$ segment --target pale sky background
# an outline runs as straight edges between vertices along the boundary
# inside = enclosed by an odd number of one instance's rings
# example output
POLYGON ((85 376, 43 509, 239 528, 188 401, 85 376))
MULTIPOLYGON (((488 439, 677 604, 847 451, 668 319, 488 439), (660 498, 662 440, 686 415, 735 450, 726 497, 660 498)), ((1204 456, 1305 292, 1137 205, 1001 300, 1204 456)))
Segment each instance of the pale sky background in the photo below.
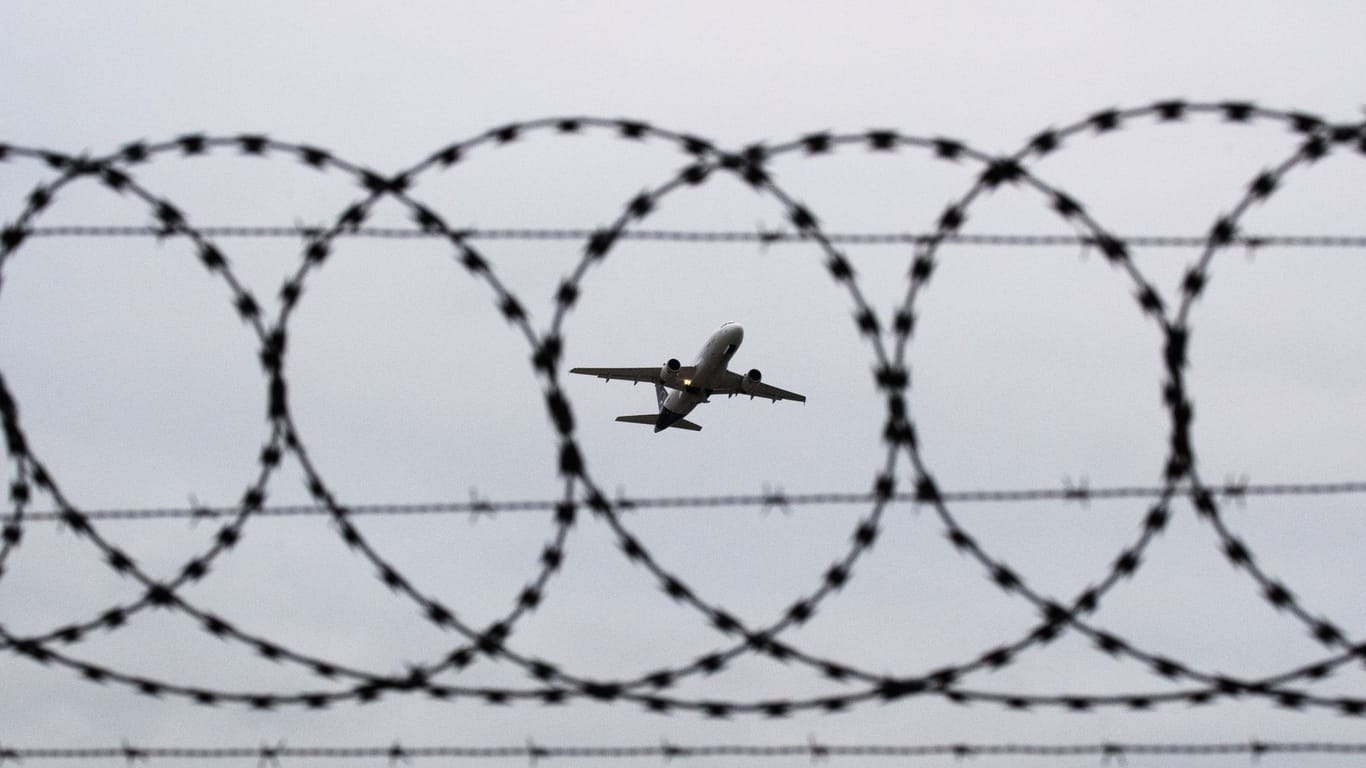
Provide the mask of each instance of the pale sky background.
MULTIPOLYGON (((494 127, 547 116, 630 118, 734 148, 880 127, 923 138, 951 137, 992 155, 1016 151, 1041 130, 1164 99, 1243 100, 1349 123, 1363 120, 1366 8, 1353 2, 915 3, 7 3, 0 7, 0 144, 102 155, 133 141, 253 133, 324 148, 347 161, 389 174, 494 127)), ((648 388, 563 378, 591 476, 608 493, 670 495, 867 490, 886 457, 871 348, 851 322, 852 305, 813 247, 626 242, 589 273, 565 326, 565 366, 648 366, 690 357, 722 321, 743 322, 747 337, 732 366, 809 396, 806 404, 719 400, 694 412, 702 433, 653 432, 611 419, 654 408, 648 388)), ((31 445, 81 509, 230 505, 252 479, 267 425, 256 340, 185 240, 33 238, 2 268, 0 363, 31 445)), ((289 323, 290 405, 311 457, 334 494, 349 504, 558 498, 554 441, 525 341, 440 242, 340 239, 289 323)), ((910 400, 925 459, 943 489, 1148 485, 1158 482, 1167 446, 1159 330, 1136 309, 1130 278, 1082 249, 949 245, 918 307, 910 400)), ((378 703, 265 713, 146 697, 0 653, 0 747, 324 745, 719 744, 1325 740, 1366 741, 1366 722, 1319 709, 1293 713, 1254 696, 1191 709, 1014 712, 928 696, 782 720, 645 714, 633 703, 493 706, 391 694, 378 703)), ((1359 250, 1263 249, 1217 255, 1207 296, 1193 308, 1190 385, 1201 476, 1263 483, 1361 480, 1366 413, 1365 263, 1359 250)), ((1036 611, 990 585, 978 564, 953 552, 933 511, 895 505, 848 585, 784 641, 872 672, 910 676, 970 659, 1029 631, 1036 611)), ((284 646, 387 675, 440 656, 456 644, 383 586, 322 517, 251 520, 240 546, 184 597, 284 646)), ((1170 125, 1143 118, 1102 136, 1087 132, 1029 168, 1119 234, 1202 235, 1261 171, 1291 158, 1300 140, 1278 122, 1234 126, 1205 115, 1170 125)), ((1195 668, 1255 679, 1328 656, 1296 619, 1275 612, 1219 553, 1220 539, 1182 501, 1137 576, 1111 591, 1093 623, 1195 668)), ((688 160, 672 145, 588 131, 575 137, 541 131, 422 177, 411 193, 457 227, 593 227, 609 224, 636 193, 666 183, 688 160)), ((583 514, 540 609, 518 622, 511 646, 588 677, 629 678, 731 645, 621 554, 607 526, 583 514)), ((817 587, 867 506, 752 508, 642 511, 623 520, 653 555, 708 600, 759 626, 817 587)), ((531 577, 554 526, 549 513, 357 519, 361 532, 414 582, 480 627, 502 616, 531 577)), ((816 213, 826 231, 926 232, 981 170, 906 147, 889 156, 852 146, 816 159, 793 152, 770 165, 779 186, 816 213)), ((1227 522, 1314 615, 1330 617, 1358 642, 1364 634, 1361 501, 1351 497, 1254 499, 1227 509, 1227 522)), ((362 193, 348 176, 224 149, 196 159, 169 153, 130 172, 198 225, 328 223, 362 193)), ((1096 581, 1139 533, 1145 501, 953 505, 985 549, 1062 602, 1096 581)), ((150 611, 69 649, 76 658, 173 683, 282 693, 339 686, 208 636, 182 615, 150 611)), ((0 624, 30 635, 90 618, 140 592, 108 569, 90 543, 49 523, 30 524, 0 583, 0 624)), ((1344 147, 1286 177, 1282 190, 1243 219, 1250 233, 1360 235, 1366 156, 1344 147)), ((1108 657, 1071 632, 1001 671, 969 677, 973 691, 1094 694, 1170 691, 1136 661, 1108 657)), ((665 197, 644 228, 752 230, 787 226, 776 201, 721 177, 665 197)), ((577 264, 581 242, 479 241, 475 243, 544 331, 557 284, 577 264)), ((715 676, 683 682, 673 693, 691 700, 801 698, 850 690, 798 666, 749 657, 715 676)), ((216 525, 180 521, 103 523, 99 529, 163 579, 211 541, 216 525)), ((1036 191, 1008 187, 974 204, 965 233, 1074 234, 1036 191)), ((297 241, 224 238, 216 242, 266 311, 300 257, 297 241)), ((73 183, 35 224, 148 224, 147 207, 86 180, 73 183)), ((886 325, 906 290, 909 248, 848 247, 861 288, 886 325)), ((0 165, 0 220, 13 222, 32 186, 54 176, 43 164, 15 156, 0 165)), ((1179 281, 1199 249, 1134 249, 1138 265, 1174 305, 1179 281)), ((482 662, 447 684, 531 686, 515 666, 482 662)), ((289 460, 269 484, 270 504, 306 503, 300 470, 289 460)), ((1350 665, 1312 691, 1362 697, 1366 676, 1350 665)), ((1130 765, 1244 765, 1242 758, 1129 758, 1130 765)), ((372 223, 405 226, 405 210, 386 200, 372 223)), ((1037 761, 1041 765, 1095 765, 1094 756, 1037 761)), ((888 758, 837 758, 839 766, 885 765, 888 758)), ((1010 765, 1022 759, 976 757, 974 765, 1010 765)))

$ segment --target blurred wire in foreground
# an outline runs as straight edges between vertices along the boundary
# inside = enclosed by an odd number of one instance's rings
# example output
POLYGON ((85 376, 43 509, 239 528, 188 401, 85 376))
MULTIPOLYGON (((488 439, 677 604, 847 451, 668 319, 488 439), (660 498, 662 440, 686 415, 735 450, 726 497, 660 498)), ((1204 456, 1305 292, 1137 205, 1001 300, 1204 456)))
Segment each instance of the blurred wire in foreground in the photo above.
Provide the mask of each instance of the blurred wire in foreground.
MULTIPOLYGON (((846 232, 824 234, 826 242, 850 245, 924 245, 939 240, 945 243, 992 246, 1098 246, 1097 238, 1083 235, 999 233, 941 235, 906 232, 846 232)), ((810 233, 758 229, 753 231, 733 230, 623 230, 617 239, 679 243, 736 243, 785 244, 815 241, 810 233)), ((1366 248, 1366 235, 1278 235, 1241 235, 1231 239, 1230 245, 1249 247, 1342 248, 1366 248)), ((475 228, 453 230, 465 240, 561 241, 583 241, 593 237, 597 230, 568 228, 475 228)), ((167 233, 163 227, 107 225, 58 225, 35 227, 27 231, 29 237, 164 237, 167 233)), ((196 228, 205 237, 230 238, 312 238, 324 234, 323 228, 300 226, 227 225, 196 228)), ((365 227, 341 232, 337 236, 379 239, 446 239, 445 233, 408 227, 365 227)), ((1123 236, 1123 241, 1135 247, 1178 248, 1204 247, 1208 236, 1157 235, 1123 236)))
MULTIPOLYGON (((56 174, 34 186, 0 230, 0 269, 35 235, 182 237, 252 336, 268 387, 269 436, 255 457, 256 471, 231 515, 193 503, 166 516, 218 517, 212 538, 175 568, 149 570, 71 503, 62 483, 36 453, 19 415, 21 407, 0 376, 0 428, 11 471, 8 493, 13 512, 0 527, 0 576, 24 541, 25 514, 40 496, 60 510, 54 518, 137 592, 79 621, 26 636, 0 622, 0 649, 95 683, 206 706, 233 704, 264 712, 288 706, 316 709, 419 692, 440 701, 554 705, 585 699, 718 720, 743 715, 780 718, 932 696, 960 705, 979 703, 1021 712, 1048 708, 1080 713, 1105 708, 1138 711, 1255 696, 1274 706, 1366 718, 1366 694, 1319 693, 1306 688, 1366 660, 1366 642, 1293 590, 1225 522, 1225 510, 1253 492, 1247 482, 1212 484, 1198 462, 1190 355, 1200 324, 1192 321, 1223 253, 1236 245, 1252 256, 1261 245, 1363 247, 1365 237, 1261 236, 1243 231, 1245 213, 1265 204, 1310 166, 1330 159, 1366 159, 1366 125, 1237 101, 1198 102, 1171 99, 1122 109, 1108 107, 1066 125, 1035 132, 1011 155, 992 154, 955 139, 883 128, 841 133, 820 130, 783 143, 726 148, 708 139, 634 119, 562 116, 500 125, 442 146, 407 168, 373 170, 317 146, 256 135, 190 133, 153 143, 138 139, 103 157, 0 143, 0 160, 46 166, 56 174), (730 240, 766 246, 800 239, 821 252, 828 277, 846 298, 887 418, 877 436, 885 458, 864 493, 793 496, 767 489, 759 495, 654 500, 655 507, 867 503, 824 575, 788 599, 775 619, 748 620, 705 598, 619 519, 620 513, 643 508, 646 500, 610 499, 594 479, 561 375, 568 319, 580 307, 585 279, 631 238, 703 243, 730 240), (364 231, 373 237, 442 239, 452 261, 489 292, 490 309, 526 341, 531 376, 543 394, 559 462, 545 468, 564 491, 525 585, 499 619, 477 623, 411 578, 373 544, 317 468, 292 413, 288 359, 291 321, 329 259, 336 239, 364 231), (943 246, 956 245, 1072 245, 1108 264, 1132 286, 1133 310, 1162 335, 1159 382, 1168 438, 1160 488, 1110 489, 1111 497, 1144 496, 1142 522, 1095 579, 1075 595, 1054 595, 1041 589, 955 517, 951 501, 1087 501, 1107 497, 1084 486, 1036 491, 941 491, 920 445, 910 399, 909 350, 943 246), (339 663, 238 626, 203 607, 189 595, 241 541, 247 520, 264 509, 271 481, 286 461, 301 471, 311 505, 276 509, 277 515, 325 510, 339 539, 393 596, 458 645, 399 673, 339 663), (993 636, 949 666, 892 676, 881 660, 837 659, 798 647, 783 634, 808 623, 844 588, 883 532, 884 513, 900 500, 917 505, 943 522, 946 540, 1002 593, 1026 604, 1038 623, 1003 645, 993 636), (1115 586, 1132 580, 1173 517, 1191 512, 1216 535, 1214 555, 1244 574, 1265 606, 1300 626, 1325 653, 1274 674, 1228 674, 1157 653, 1094 622, 1115 586), (1277 162, 1249 171, 1245 191, 1232 207, 1213 209, 1203 237, 1122 238, 1089 212, 1081 200, 1033 173, 1035 160, 1125 130, 1166 130, 1199 122, 1274 130, 1289 139, 1277 162), (604 523, 636 573, 721 636, 713 652, 680 658, 644 675, 589 677, 549 659, 528 656, 508 644, 517 623, 544 605, 549 583, 566 560, 570 529, 585 510, 604 523), (676 173, 623 201, 610 223, 590 230, 479 229, 453 225, 414 192, 422 180, 505 146, 589 134, 624 145, 648 144, 689 158, 676 173), (911 154, 969 169, 973 180, 918 233, 825 233, 820 215, 775 181, 772 160, 853 155, 888 158, 911 154), (156 194, 136 178, 145 165, 210 155, 296 164, 363 191, 324 226, 199 228, 177 203, 156 194), (206 635, 310 673, 327 685, 286 691, 213 688, 116 669, 73 654, 73 648, 155 611, 175 612, 206 635), (1076 635, 1107 656, 1135 662, 1163 682, 1158 689, 1088 693, 982 690, 967 678, 1008 666, 1067 633, 1076 635), (719 178, 741 182, 782 211, 782 223, 736 232, 649 231, 644 222, 674 195, 719 178), (527 305, 474 242, 479 238, 580 240, 576 265, 560 279, 547 325, 533 325, 527 305), (814 677, 855 684, 829 695, 780 695, 774 698, 702 697, 683 692, 685 682, 717 675, 745 656, 804 667, 814 677), (82 179, 142 208, 147 226, 129 228, 43 227, 37 222, 82 179), (213 235, 300 238, 298 260, 273 296, 258 296, 213 235), (963 235, 980 201, 1014 187, 1050 214, 1062 235, 963 235), (909 267, 904 298, 889 312, 870 303, 866 283, 839 243, 899 243, 909 267), (437 681, 486 660, 506 663, 528 674, 532 687, 478 687, 437 681), (1150 274, 1133 249, 1142 245, 1181 247, 1197 252, 1176 285, 1150 274), (405 209, 410 228, 370 229, 371 216, 383 201, 405 209), (912 469, 898 480, 903 458, 912 469)), ((812 743, 794 748, 732 747, 722 755, 949 754, 1095 754, 1118 761, 1129 753, 1263 754, 1269 745, 1093 745, 1062 747, 826 747, 812 743)), ((528 744, 508 756, 699 756, 706 747, 578 748, 555 751, 528 744)), ((1358 492, 1351 484, 1264 486, 1266 493, 1358 492)), ((493 512, 499 507, 472 495, 469 504, 422 506, 427 511, 493 512)), ((277 766, 284 745, 225 754, 277 766)), ((126 747, 98 754, 138 761, 153 755, 126 747)), ((418 755, 396 745, 375 753, 396 762, 418 755)), ((370 514, 409 514, 415 507, 369 506, 370 514)), ((15 339, 25 349, 42 351, 45 337, 15 339)), ((574 179, 584 191, 600 185, 592 173, 574 179)), ((581 142, 574 138, 561 150, 577 156, 581 142)), ((1173 178, 1159 192, 1182 186, 1173 178)))
MULTIPOLYGON (((722 494, 683 496, 636 497, 618 496, 614 501, 620 510, 652 510, 698 508, 749 507, 777 508, 871 503, 876 497, 873 492, 838 492, 786 493, 772 490, 759 494, 722 494)), ((1061 488, 1009 489, 978 489, 938 492, 943 501, 961 503, 1013 503, 1043 501, 1070 501, 1084 504, 1090 501, 1163 497, 1164 488, 1153 486, 1114 486, 1090 488, 1084 485, 1068 485, 1061 488)), ((497 501, 477 498, 467 501, 356 504, 345 506, 347 514, 370 516, 405 516, 446 514, 490 514, 504 512, 549 512, 557 510, 563 501, 546 499, 497 501)), ((1366 494, 1366 481, 1311 483, 1228 483, 1207 488, 1208 493, 1234 501, 1248 497, 1314 496, 1366 494)), ((84 511, 85 518, 94 520, 215 519, 240 513, 239 507, 189 506, 185 507, 101 509, 84 511)), ((259 517, 325 516, 332 514, 326 507, 314 504, 264 506, 252 513, 259 517)), ((63 512, 47 510, 23 514, 24 522, 56 522, 62 520, 63 512)), ((913 491, 893 494, 895 502, 910 503, 921 501, 913 491)), ((13 513, 0 514, 0 525, 14 518, 13 513)), ((1185 487, 1179 493, 1190 493, 1185 487)))
POLYGON ((1266 741, 1183 743, 1179 742, 1104 742, 1059 744, 989 743, 894 744, 825 744, 812 740, 804 744, 749 745, 733 744, 683 745, 665 741, 657 745, 627 746, 543 746, 530 741, 521 746, 485 747, 457 746, 404 746, 397 742, 389 746, 347 747, 338 746, 290 747, 284 745, 252 747, 138 747, 126 743, 119 747, 95 748, 0 748, 0 761, 55 760, 99 760, 116 759, 144 763, 159 759, 194 760, 249 759, 276 766, 281 759, 336 759, 387 758, 393 763, 420 758, 513 759, 533 760, 553 758, 591 759, 616 758, 740 758, 807 757, 817 761, 834 757, 878 757, 895 758, 949 756, 956 758, 1002 756, 1052 757, 1067 756, 1098 756, 1108 760, 1140 755, 1205 757, 1246 755, 1254 758, 1269 754, 1366 755, 1366 742, 1298 742, 1266 741))

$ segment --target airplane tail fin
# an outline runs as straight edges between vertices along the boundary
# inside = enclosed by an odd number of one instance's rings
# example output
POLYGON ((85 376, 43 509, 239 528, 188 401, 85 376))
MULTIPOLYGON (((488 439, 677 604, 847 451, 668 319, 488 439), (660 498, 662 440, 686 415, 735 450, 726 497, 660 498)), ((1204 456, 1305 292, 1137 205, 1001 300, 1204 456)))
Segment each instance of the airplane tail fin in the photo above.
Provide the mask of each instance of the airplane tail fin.
MULTIPOLYGON (((655 425, 659 418, 659 414, 650 414, 619 416, 615 420, 619 422, 633 423, 655 425)), ((669 426, 686 430, 695 431, 701 431, 702 427, 685 419, 678 419, 669 426)))

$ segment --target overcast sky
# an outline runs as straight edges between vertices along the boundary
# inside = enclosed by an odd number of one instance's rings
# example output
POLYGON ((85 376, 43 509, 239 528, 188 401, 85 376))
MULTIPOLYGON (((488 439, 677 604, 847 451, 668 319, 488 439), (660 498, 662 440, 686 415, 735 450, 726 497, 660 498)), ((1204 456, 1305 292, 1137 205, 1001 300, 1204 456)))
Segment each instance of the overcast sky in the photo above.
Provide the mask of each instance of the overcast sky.
MULTIPOLYGON (((732 148, 888 128, 913 139, 951 138, 991 156, 1016 152, 1042 130, 1167 99, 1240 100, 1347 124, 1363 120, 1366 10, 1353 2, 915 3, 19 3, 0 5, 0 144, 98 156, 139 140, 262 134, 389 175, 494 128, 550 116, 628 118, 732 148)), ((833 281, 815 244, 626 242, 583 276, 580 302, 563 318, 564 366, 650 366, 691 357, 723 321, 747 329, 732 367, 808 397, 806 404, 719 399, 694 411, 700 434, 613 422, 655 408, 649 388, 562 377, 589 475, 605 493, 647 496, 868 491, 888 460, 874 346, 857 330, 850 290, 833 281)), ((237 317, 226 281, 205 271, 188 239, 33 237, 0 268, 0 366, 30 443, 71 502, 84 510, 232 505, 253 481, 270 428, 255 331, 237 317)), ((556 443, 526 337, 497 310, 501 296, 462 267, 441 240, 339 239, 288 321, 289 409, 316 471, 343 504, 561 498, 556 443)), ((948 244, 916 305, 909 400, 924 463, 944 490, 1156 485, 1168 452, 1161 328, 1134 302, 1135 280, 1092 249, 948 244)), ((1134 711, 1016 711, 925 696, 779 720, 648 714, 632 702, 494 705, 394 693, 375 703, 264 712, 147 696, 0 653, 0 747, 332 745, 690 744, 1366 740, 1366 722, 1326 710, 1288 711, 1256 697, 1134 711)), ((1200 476, 1209 482, 1297 483, 1364 480, 1366 268, 1360 250, 1259 247, 1218 253, 1205 297, 1191 308, 1190 392, 1200 476)), ((388 676, 443 657, 461 638, 422 619, 422 606, 389 590, 324 516, 256 519, 184 599, 284 648, 388 676)), ((1038 622, 1035 607, 992 586, 981 564, 954 551, 933 508, 892 504, 880 514, 878 543, 855 562, 851 580, 783 641, 875 675, 917 676, 1019 640, 1038 622)), ((1282 121, 1195 115, 1174 123, 1140 116, 1107 133, 1085 130, 1027 168, 1041 184, 1079 200, 1104 230, 1120 235, 1201 235, 1238 203, 1257 174, 1292 159, 1303 140, 1282 121)), ((1332 655, 1223 557, 1217 533, 1177 500, 1169 527, 1147 546, 1137 576, 1109 590, 1092 624, 1194 669, 1252 680, 1332 655)), ((535 130, 416 177, 410 194, 457 228, 608 226, 636 194, 668 183, 691 159, 665 137, 535 130)), ((732 646, 695 608, 668 600, 654 574, 625 558, 610 526, 583 513, 538 609, 517 621, 509 647, 583 677, 627 680, 732 646)), ((659 566, 752 627, 770 625, 844 556, 869 504, 643 510, 621 518, 659 566)), ((356 518, 373 550, 474 628, 501 619, 539 572, 541 551, 557 535, 552 512, 356 518)), ((775 156, 767 167, 779 189, 814 212, 825 232, 927 232, 983 170, 968 156, 951 163, 913 142, 889 154, 859 146, 775 156)), ((228 147, 195 157, 172 150, 128 169, 143 189, 178 206, 192 225, 328 225, 365 191, 338 167, 319 173, 283 150, 259 159, 228 147)), ((1226 507, 1224 521, 1305 607, 1362 641, 1365 520, 1357 496, 1256 498, 1226 507)), ((991 558, 1011 565, 1039 594, 1068 603, 1139 539, 1149 500, 949 505, 991 558)), ((282 694, 349 687, 208 635, 181 613, 150 610, 65 650, 77 659, 173 684, 282 694)), ((30 523, 0 582, 0 623, 13 636, 41 635, 137 599, 143 588, 111 571, 90 541, 51 523, 30 523)), ((1315 164, 1295 166, 1240 225, 1253 234, 1360 235, 1366 155, 1342 145, 1315 164)), ((1012 695, 1108 695, 1183 690, 1132 659, 1102 654, 1074 630, 999 671, 973 673, 963 688, 1012 695)), ((793 230, 780 199, 723 174, 661 196, 640 229, 793 230)), ((472 240, 539 334, 554 322, 556 289, 581 261, 582 241, 472 240)), ((801 666, 751 656, 670 689, 686 701, 805 699, 857 690, 801 666)), ((210 546, 221 522, 102 522, 98 530, 161 581, 210 546)), ((1076 234, 1037 189, 1017 184, 974 201, 963 233, 1076 234)), ((299 240, 218 238, 235 276, 274 319, 279 288, 302 260, 299 240)), ((148 205, 83 178, 66 186, 33 225, 152 223, 148 205)), ((847 246, 860 294, 887 328, 908 290, 909 246, 847 246)), ((9 226, 54 169, 16 152, 0 165, 0 220, 9 226)), ((1201 249, 1132 247, 1135 265, 1175 312, 1182 277, 1201 249)), ((484 660, 442 684, 535 688, 519 667, 484 660)), ((267 484, 270 505, 309 502, 298 460, 288 457, 267 484)), ((1366 675, 1349 664, 1308 692, 1362 698, 1366 675)), ((1245 757, 1129 759, 1132 765, 1244 765, 1245 757)), ((409 227, 410 211, 384 199, 370 223, 409 227)), ((900 489, 915 476, 905 452, 892 459, 900 489)), ((838 765, 887 765, 888 759, 842 757, 838 765)), ((1050 759, 1048 765, 1095 765, 1092 756, 1050 759)))

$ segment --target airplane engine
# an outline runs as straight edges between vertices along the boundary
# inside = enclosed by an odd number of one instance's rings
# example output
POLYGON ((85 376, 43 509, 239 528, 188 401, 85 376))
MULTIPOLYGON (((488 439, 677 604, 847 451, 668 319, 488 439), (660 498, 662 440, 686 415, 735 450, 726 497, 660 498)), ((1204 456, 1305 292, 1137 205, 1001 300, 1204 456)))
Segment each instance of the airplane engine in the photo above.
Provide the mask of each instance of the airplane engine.
POLYGON ((661 382, 668 384, 677 382, 679 378, 679 372, 681 368, 681 362, 677 359, 671 358, 663 364, 660 373, 661 382))
POLYGON ((758 385, 762 379, 762 373, 757 369, 750 369, 747 373, 740 381, 741 391, 752 396, 757 394, 758 385))

